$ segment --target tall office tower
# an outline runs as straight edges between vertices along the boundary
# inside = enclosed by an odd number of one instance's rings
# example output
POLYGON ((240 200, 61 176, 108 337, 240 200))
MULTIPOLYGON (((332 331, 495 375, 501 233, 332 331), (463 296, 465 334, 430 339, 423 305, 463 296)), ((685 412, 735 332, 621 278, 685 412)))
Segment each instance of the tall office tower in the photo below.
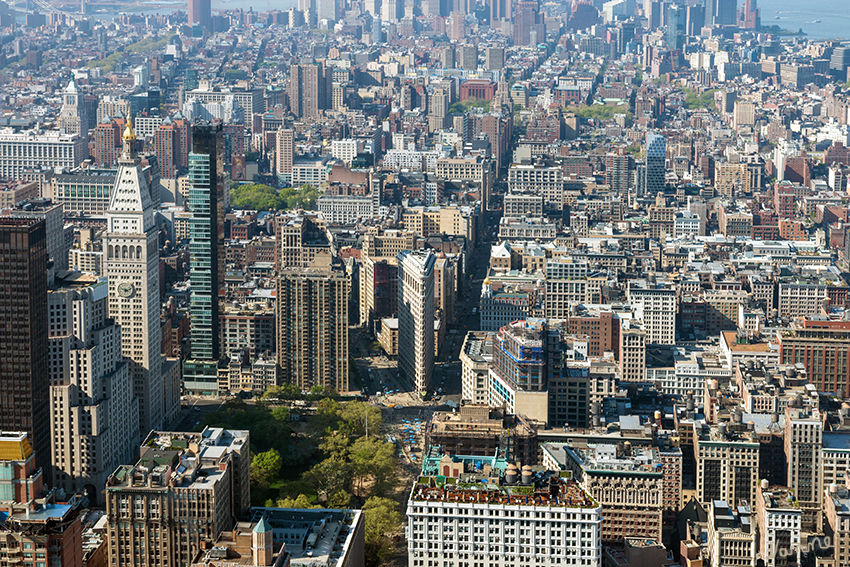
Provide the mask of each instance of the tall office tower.
POLYGON ((369 13, 374 17, 380 17, 381 13, 381 0, 365 0, 364 7, 364 11, 369 13))
POLYGON ((485 65, 487 70, 501 70, 504 66, 504 48, 500 47, 488 47, 486 53, 486 61, 485 65))
POLYGON ((428 96, 428 104, 429 114, 432 116, 442 118, 444 119, 447 115, 450 104, 450 98, 448 92, 442 88, 437 88, 428 96))
POLYGON ((513 322, 499 330, 493 344, 493 361, 489 375, 489 390, 490 404, 496 406, 504 405, 508 413, 525 415, 531 419, 545 422, 549 421, 548 402, 548 390, 547 352, 549 332, 546 319, 527 319, 513 322))
POLYGON ((93 504, 97 504, 107 477, 118 466, 131 458, 134 446, 138 441, 138 400, 133 398, 133 383, 128 364, 121 355, 121 330, 108 315, 108 285, 106 279, 74 273, 73 277, 57 280, 57 285, 48 293, 50 367, 51 435, 53 473, 51 486, 64 489, 68 493, 85 492, 93 504))
POLYGON ((513 5, 514 9, 514 19, 513 34, 514 45, 521 46, 531 45, 532 41, 531 32, 538 20, 539 8, 539 4, 537 0, 521 0, 513 5))
POLYGON ((448 69, 452 69, 456 68, 455 48, 450 46, 442 48, 441 52, 441 64, 443 68, 448 69))
POLYGON ((397 261, 395 257, 384 257, 364 253, 360 279, 359 307, 360 311, 359 324, 371 329, 376 322, 380 324, 381 319, 391 317, 397 312, 398 287, 397 261))
POLYGON ((45 221, 36 219, 20 219, 0 217, 0 313, 3 317, 0 326, 0 378, 0 431, 26 431, 35 450, 38 466, 47 472, 51 461, 49 429, 50 421, 47 294, 47 258, 45 221))
POLYGON ((403 0, 382 0, 381 11, 381 20, 396 24, 400 19, 404 17, 404 8, 405 4, 403 0))
POLYGON ((189 154, 192 150, 192 138, 193 134, 191 122, 178 110, 171 119, 176 130, 177 134, 177 138, 174 152, 175 158, 174 158, 176 166, 181 169, 187 169, 189 162, 188 158, 189 154))
POLYGON ((339 9, 337 0, 317 0, 317 16, 318 20, 323 20, 336 21, 338 17, 338 11, 339 9))
POLYGON ((286 268, 281 271, 277 279, 276 304, 277 356, 282 378, 286 382, 298 385, 303 391, 315 386, 331 387, 342 392, 349 390, 348 357, 348 300, 350 289, 350 280, 341 264, 335 263, 330 253, 323 253, 316 256, 309 268, 286 268))
POLYGON ((635 181, 636 193, 637 197, 642 197, 647 194, 646 187, 646 163, 639 163, 635 165, 635 181))
POLYGON ((134 385, 134 397, 138 399, 140 436, 160 427, 166 412, 164 396, 165 386, 162 373, 159 270, 159 230, 154 221, 154 212, 148 180, 142 169, 135 147, 136 137, 129 119, 123 135, 123 149, 107 215, 107 231, 104 244, 106 269, 109 285, 109 315, 122 329, 122 354, 129 362, 134 385))
POLYGON ((476 45, 471 45, 467 44, 460 47, 460 67, 465 70, 476 70, 478 67, 478 49, 476 45))
POLYGON ((440 0, 423 0, 421 3, 421 7, 422 15, 428 18, 432 18, 436 17, 440 15, 440 0))
POLYGON ((43 219, 45 223, 45 231, 46 247, 49 263, 51 261, 56 272, 68 269, 68 253, 71 246, 65 241, 64 218, 64 205, 60 203, 55 204, 49 199, 35 198, 26 200, 13 206, 7 215, 16 218, 43 219))
POLYGON ((756 105, 753 101, 735 100, 733 110, 733 116, 734 126, 737 131, 744 127, 752 127, 755 125, 756 115, 756 105))
POLYGON ((631 172, 633 160, 627 153, 607 153, 605 159, 605 168, 606 183, 620 198, 625 200, 627 198, 631 184, 631 172))
POLYGON ((501 28, 501 22, 504 20, 510 20, 513 14, 512 5, 512 0, 490 0, 490 24, 491 28, 501 28))
POLYGON ((645 177, 643 186, 644 194, 654 196, 658 193, 664 191, 666 175, 666 141, 665 137, 657 134, 647 133, 646 138, 646 160, 644 172, 645 177))
POLYGON ((299 64, 290 67, 290 82, 289 86, 290 108, 294 115, 299 118, 314 118, 318 117, 321 109, 325 108, 324 101, 325 85, 326 81, 324 69, 319 64, 299 64))
POLYGON ((292 175, 292 170, 295 153, 295 134, 294 130, 280 128, 276 134, 275 172, 278 178, 281 183, 287 183, 291 181, 292 175))
POLYGON ((744 5, 742 6, 738 24, 740 28, 749 29, 760 29, 760 11, 756 0, 745 0, 744 5))
POLYGON ((105 27, 99 27, 97 33, 97 40, 98 50, 105 54, 108 50, 108 37, 107 32, 105 27))
POLYGON ((159 126, 154 134, 154 151, 157 157, 157 161, 159 165, 161 177, 165 179, 173 179, 177 177, 178 165, 175 158, 178 141, 178 132, 170 117, 166 117, 159 126))
POLYGON ((220 348, 219 294, 225 273, 224 224, 225 190, 228 182, 224 170, 224 142, 221 124, 195 123, 193 131, 193 151, 189 156, 189 207, 191 214, 189 225, 191 278, 190 318, 191 326, 191 355, 184 365, 184 384, 188 391, 217 391, 217 364, 221 355, 220 348))
POLYGON ((691 36, 696 35, 700 35, 701 29, 705 26, 706 18, 705 5, 690 5, 686 7, 686 35, 691 36))
POLYGON ((850 47, 834 47, 830 60, 830 73, 842 77, 846 77, 846 71, 850 63, 850 47))
POLYGON ((660 26, 661 19, 660 16, 660 3, 656 0, 643 0, 642 6, 643 14, 647 21, 647 27, 651 30, 660 26))
POLYGON ((817 408, 790 407, 790 405, 785 408, 785 428, 784 437, 787 468, 787 487, 792 491, 802 511, 802 524, 804 529, 815 530, 818 516, 821 511, 824 487, 822 483, 823 419, 817 408))
POLYGON ((675 4, 666 5, 667 10, 666 17, 666 28, 665 38, 668 48, 672 50, 681 49, 687 22, 686 15, 686 7, 675 4))
POLYGON ((384 42, 383 32, 382 27, 382 22, 379 15, 375 15, 372 19, 372 40, 373 44, 379 44, 384 42))
POLYGON ((104 116, 97 125, 94 130, 94 151, 93 156, 96 166, 110 168, 115 166, 120 152, 120 140, 121 130, 117 123, 108 116, 104 116))
POLYGON ((434 332, 435 310, 434 287, 434 270, 436 255, 430 250, 426 252, 418 251, 404 251, 398 254, 398 339, 399 367, 402 380, 417 392, 427 391, 430 387, 433 374, 434 360, 434 332))
POLYGON ((462 12, 453 11, 450 19, 449 38, 455 42, 460 42, 464 41, 466 33, 465 18, 465 14, 462 12))
POLYGON ((633 52, 632 44, 635 38, 635 29, 636 25, 632 22, 619 22, 616 36, 617 52, 621 54, 628 52, 633 52))
POLYGON ((710 0, 705 3, 707 8, 706 15, 708 21, 708 8, 710 4, 713 9, 713 19, 712 23, 717 26, 732 25, 736 25, 738 12, 737 7, 737 0, 710 0))
POLYGON ((188 0, 188 22, 190 26, 197 24, 201 26, 204 30, 212 31, 211 0, 188 0))
POLYGON ((139 460, 134 464, 121 465, 109 476, 104 490, 107 524, 107 541, 110 565, 126 565, 130 563, 142 567, 189 567, 202 548, 212 546, 222 533, 232 530, 235 518, 243 517, 250 508, 250 440, 248 431, 205 428, 202 432, 173 432, 151 431, 141 448, 139 460))
POLYGON ((63 93, 63 103, 58 120, 59 129, 67 134, 80 134, 83 138, 88 139, 88 134, 87 127, 89 123, 89 118, 87 112, 88 109, 83 100, 84 97, 79 94, 76 86, 72 78, 63 93))

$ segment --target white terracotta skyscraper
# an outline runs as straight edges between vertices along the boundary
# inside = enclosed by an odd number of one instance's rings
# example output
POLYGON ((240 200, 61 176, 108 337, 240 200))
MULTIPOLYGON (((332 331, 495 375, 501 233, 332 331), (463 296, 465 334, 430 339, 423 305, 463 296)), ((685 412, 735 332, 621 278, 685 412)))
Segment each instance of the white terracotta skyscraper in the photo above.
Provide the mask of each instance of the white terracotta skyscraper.
POLYGON ((104 249, 106 254, 106 270, 109 288, 109 314, 121 327, 122 353, 130 363, 134 386, 134 396, 139 402, 140 436, 145 436, 150 430, 163 428, 164 404, 164 386, 162 372, 160 310, 158 229, 154 221, 154 210, 147 181, 136 153, 136 137, 131 124, 129 120, 123 135, 123 149, 107 215, 108 227, 104 249))

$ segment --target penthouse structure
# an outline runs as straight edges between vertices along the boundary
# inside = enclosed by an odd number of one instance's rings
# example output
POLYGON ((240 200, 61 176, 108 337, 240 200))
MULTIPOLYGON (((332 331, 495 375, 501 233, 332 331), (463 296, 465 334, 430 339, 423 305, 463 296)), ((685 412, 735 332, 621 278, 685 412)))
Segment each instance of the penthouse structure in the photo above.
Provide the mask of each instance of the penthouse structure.
POLYGON ((177 433, 152 431, 142 446, 140 459, 133 465, 121 465, 107 480, 104 495, 106 502, 108 550, 110 564, 134 564, 153 567, 190 565, 204 545, 214 543, 221 533, 233 527, 235 518, 247 513, 250 503, 249 493, 250 487, 249 475, 250 453, 248 432, 205 427, 201 433, 177 433))
POLYGON ((600 532, 602 508, 570 475, 551 471, 534 471, 527 465, 520 471, 512 464, 501 470, 489 466, 480 472, 467 472, 463 463, 454 463, 447 457, 441 461, 441 476, 423 476, 413 485, 407 507, 409 564, 413 567, 426 567, 428 563, 457 567, 476 563, 483 567, 506 567, 531 563, 546 567, 569 564, 600 565, 602 552, 600 532))

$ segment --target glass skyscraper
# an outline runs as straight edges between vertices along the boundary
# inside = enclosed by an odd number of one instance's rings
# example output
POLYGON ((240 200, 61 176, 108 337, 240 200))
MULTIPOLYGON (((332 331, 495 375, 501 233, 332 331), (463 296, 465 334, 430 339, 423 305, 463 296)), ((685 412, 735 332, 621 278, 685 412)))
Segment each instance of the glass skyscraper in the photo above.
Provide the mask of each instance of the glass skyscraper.
POLYGON ((658 192, 664 192, 666 171, 666 140, 664 136, 650 133, 646 134, 646 162, 644 170, 645 182, 644 180, 643 189, 646 195, 655 196, 658 192))
POLYGON ((190 304, 191 332, 191 356, 184 366, 184 381, 187 391, 199 394, 217 392, 216 366, 223 353, 220 352, 219 292, 224 274, 222 241, 224 237, 224 193, 228 181, 224 172, 224 140, 221 124, 197 123, 193 129, 193 150, 189 155, 189 207, 191 214, 189 229, 189 238, 191 295, 190 304))

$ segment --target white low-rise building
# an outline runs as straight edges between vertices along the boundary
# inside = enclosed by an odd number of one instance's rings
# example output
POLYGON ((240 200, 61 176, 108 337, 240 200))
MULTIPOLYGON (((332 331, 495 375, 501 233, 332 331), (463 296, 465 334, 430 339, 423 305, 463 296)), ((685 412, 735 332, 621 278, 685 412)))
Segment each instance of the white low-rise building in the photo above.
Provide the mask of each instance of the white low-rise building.
POLYGON ((601 509, 594 499, 566 473, 546 471, 534 473, 528 465, 519 472, 514 464, 508 465, 503 475, 487 466, 481 472, 465 473, 463 463, 453 463, 450 457, 444 457, 440 464, 440 476, 422 477, 413 486, 407 508, 409 566, 414 567, 508 567, 533 565, 539 567, 578 565, 601 566, 601 509))

